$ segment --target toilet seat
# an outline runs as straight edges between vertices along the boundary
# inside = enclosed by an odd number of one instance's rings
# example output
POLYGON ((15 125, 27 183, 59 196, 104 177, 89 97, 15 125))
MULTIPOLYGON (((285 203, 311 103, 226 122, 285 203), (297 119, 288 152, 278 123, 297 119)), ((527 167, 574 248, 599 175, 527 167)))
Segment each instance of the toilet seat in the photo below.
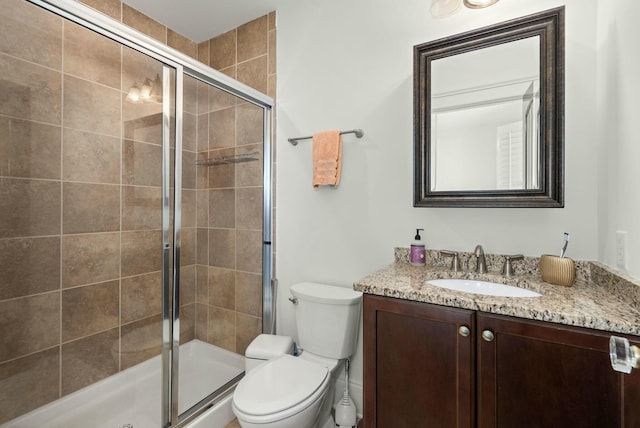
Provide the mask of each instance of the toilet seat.
POLYGON ((322 399, 330 381, 330 373, 328 368, 290 355, 284 355, 275 359, 271 360, 249 372, 238 385, 234 393, 233 405, 236 410, 243 414, 243 419, 255 423, 267 423, 283 419, 299 413, 317 400, 322 399))

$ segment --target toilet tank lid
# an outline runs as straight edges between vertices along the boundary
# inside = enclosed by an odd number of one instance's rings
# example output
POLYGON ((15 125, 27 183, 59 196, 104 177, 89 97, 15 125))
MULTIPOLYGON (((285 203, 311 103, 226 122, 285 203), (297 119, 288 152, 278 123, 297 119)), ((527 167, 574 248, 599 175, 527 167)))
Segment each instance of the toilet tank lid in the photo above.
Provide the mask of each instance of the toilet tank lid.
POLYGON ((260 334, 250 343, 245 352, 245 357, 250 358, 267 360, 286 354, 292 354, 294 349, 292 337, 287 336, 264 334, 260 334))
POLYGON ((362 292, 356 291, 350 288, 333 286, 329 285, 310 282, 304 282, 293 285, 290 289, 291 294, 295 297, 304 300, 321 303, 325 303, 337 305, 353 305, 359 303, 362 298, 362 292))

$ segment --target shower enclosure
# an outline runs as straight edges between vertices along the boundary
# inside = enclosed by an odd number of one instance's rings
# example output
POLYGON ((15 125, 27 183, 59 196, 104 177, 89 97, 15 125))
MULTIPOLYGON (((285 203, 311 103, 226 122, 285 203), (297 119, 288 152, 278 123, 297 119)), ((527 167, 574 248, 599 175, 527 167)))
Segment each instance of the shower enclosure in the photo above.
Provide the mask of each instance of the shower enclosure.
POLYGON ((242 355, 249 341, 272 324, 271 267, 271 98, 264 95, 72 0, 2 0, 0 43, 0 427, 163 427, 184 425, 231 390, 243 374, 242 355))

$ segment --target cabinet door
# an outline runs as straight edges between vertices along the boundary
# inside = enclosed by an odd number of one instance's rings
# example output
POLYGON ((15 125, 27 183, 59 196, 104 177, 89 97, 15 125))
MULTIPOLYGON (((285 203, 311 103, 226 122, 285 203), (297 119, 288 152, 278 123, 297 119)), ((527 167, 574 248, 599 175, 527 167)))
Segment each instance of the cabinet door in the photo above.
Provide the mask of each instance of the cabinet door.
POLYGON ((638 423, 638 393, 640 377, 637 372, 630 375, 622 375, 611 368, 608 352, 609 334, 604 332, 478 313, 477 317, 478 329, 477 379, 478 383, 478 428, 509 428, 523 426, 530 428, 552 428, 559 427, 601 428, 636 427, 638 423), (634 398, 635 403, 625 403, 625 396, 634 398), (491 332, 485 337, 484 331, 491 332))
POLYGON ((473 311, 450 308, 364 294, 364 420, 367 428, 470 428, 474 426, 474 395, 475 386, 474 382, 475 316, 473 311), (461 335, 458 329, 463 326, 468 327, 468 335, 461 335))

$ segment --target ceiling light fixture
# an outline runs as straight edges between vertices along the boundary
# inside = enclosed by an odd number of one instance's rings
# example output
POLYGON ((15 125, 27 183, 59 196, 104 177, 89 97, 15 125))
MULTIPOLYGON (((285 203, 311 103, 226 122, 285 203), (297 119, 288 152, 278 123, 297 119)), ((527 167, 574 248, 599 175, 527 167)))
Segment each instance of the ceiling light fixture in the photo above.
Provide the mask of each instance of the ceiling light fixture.
POLYGON ((431 8, 430 9, 431 15, 435 18, 444 18, 449 16, 456 12, 459 8, 461 4, 461 0, 432 0, 431 8))
POLYGON ((131 87, 126 97, 127 101, 134 104, 148 102, 161 102, 162 98, 162 82, 158 74, 155 79, 145 78, 144 82, 135 82, 131 87))
POLYGON ((500 0, 463 0, 464 5, 468 8, 475 9, 479 9, 483 8, 488 7, 498 2, 500 0))

